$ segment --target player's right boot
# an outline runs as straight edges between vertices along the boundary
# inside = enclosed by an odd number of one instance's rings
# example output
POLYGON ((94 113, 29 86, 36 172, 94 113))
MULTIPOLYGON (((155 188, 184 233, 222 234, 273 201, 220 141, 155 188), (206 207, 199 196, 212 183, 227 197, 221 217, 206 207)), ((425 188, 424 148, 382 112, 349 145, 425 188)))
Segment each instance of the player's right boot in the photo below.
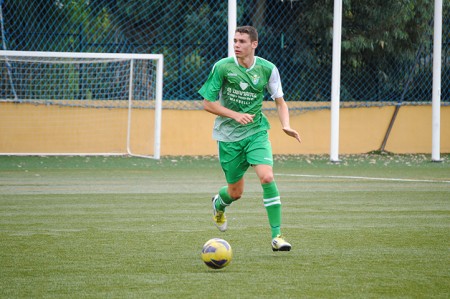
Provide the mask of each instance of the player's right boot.
POLYGON ((216 226, 219 230, 219 231, 223 232, 227 230, 227 220, 224 211, 220 211, 216 209, 216 204, 215 204, 219 197, 218 193, 217 195, 216 195, 212 198, 213 214, 213 220, 216 226))
POLYGON ((290 251, 291 249, 291 244, 286 241, 281 235, 278 235, 278 236, 272 239, 272 250, 275 251, 290 251))

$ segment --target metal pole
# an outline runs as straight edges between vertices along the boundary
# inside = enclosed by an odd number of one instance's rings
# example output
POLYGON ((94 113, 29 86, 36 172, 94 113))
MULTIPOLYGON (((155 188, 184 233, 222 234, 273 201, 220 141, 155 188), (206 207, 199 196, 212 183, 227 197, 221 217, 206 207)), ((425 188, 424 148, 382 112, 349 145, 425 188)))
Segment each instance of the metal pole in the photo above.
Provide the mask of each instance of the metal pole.
POLYGON ((133 92, 133 87, 134 67, 134 59, 131 59, 130 62, 129 86, 128 105, 128 113, 127 134, 127 153, 131 155, 131 122, 132 112, 133 92))
POLYGON ((237 0, 228 0, 228 56, 234 56, 234 36, 237 24, 237 0))
POLYGON ((333 47, 332 70, 331 111, 331 133, 330 156, 330 160, 333 162, 339 162, 339 117, 340 95, 340 84, 341 62, 341 44, 342 10, 342 0, 335 0, 334 5, 333 37, 333 47))
POLYGON ((163 90, 163 78, 164 58, 162 55, 161 58, 157 60, 157 73, 156 90, 155 113, 155 128, 154 151, 154 159, 160 159, 161 151, 161 136, 162 112, 163 90))
POLYGON ((441 85, 441 66, 442 60, 441 56, 442 44, 442 14, 443 4, 442 0, 435 0, 434 25, 433 59, 433 74, 432 97, 432 161, 440 161, 440 119, 441 85))

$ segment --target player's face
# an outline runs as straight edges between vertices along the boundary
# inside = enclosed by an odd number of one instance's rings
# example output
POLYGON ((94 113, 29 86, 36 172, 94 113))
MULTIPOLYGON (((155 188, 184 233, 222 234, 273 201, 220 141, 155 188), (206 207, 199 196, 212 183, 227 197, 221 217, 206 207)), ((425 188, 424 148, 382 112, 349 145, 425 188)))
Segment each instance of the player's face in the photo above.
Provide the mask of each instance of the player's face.
POLYGON ((259 43, 256 41, 251 42, 249 34, 237 32, 235 33, 234 42, 234 48, 235 54, 237 58, 244 58, 254 54, 254 51, 259 43))

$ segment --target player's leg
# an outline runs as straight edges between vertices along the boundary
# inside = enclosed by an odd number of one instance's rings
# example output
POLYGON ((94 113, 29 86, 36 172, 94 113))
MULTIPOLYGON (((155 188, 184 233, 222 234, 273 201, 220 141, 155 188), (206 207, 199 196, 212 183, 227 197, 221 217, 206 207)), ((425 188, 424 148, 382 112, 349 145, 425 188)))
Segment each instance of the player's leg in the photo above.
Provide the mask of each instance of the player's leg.
POLYGON ((274 181, 273 166, 273 158, 271 145, 268 139, 268 133, 265 134, 258 134, 254 139, 247 153, 247 158, 250 164, 252 164, 259 179, 263 190, 263 201, 268 217, 269 223, 271 228, 272 242, 272 249, 275 251, 289 251, 292 246, 281 237, 282 209, 280 194, 276 182, 274 181))
POLYGON ((268 165, 261 164, 259 165, 255 165, 254 168, 260 180, 263 190, 263 201, 265 209, 266 209, 271 229, 272 241, 272 251, 290 251, 292 245, 284 239, 281 234, 282 213, 282 209, 279 191, 275 181, 273 179, 273 171, 272 166, 268 165))
POLYGON ((276 183, 273 179, 273 171, 272 166, 268 165, 260 164, 254 166, 255 171, 260 180, 261 185, 263 190, 263 201, 265 209, 266 209, 271 229, 272 238, 274 238, 281 234, 281 205, 280 194, 276 183))
POLYGON ((250 165, 246 160, 245 156, 245 152, 243 149, 247 141, 244 140, 236 142, 218 142, 219 150, 219 160, 227 182, 227 186, 222 187, 219 191, 216 202, 216 210, 222 211, 234 201, 240 199, 244 190, 244 175, 250 165))
POLYGON ((223 172, 224 172, 228 185, 221 188, 217 194, 212 198, 213 204, 213 220, 220 231, 225 231, 227 228, 227 221, 224 213, 227 206, 231 205, 232 202, 241 198, 244 190, 244 181, 243 177, 249 165, 245 159, 245 153, 242 149, 242 142, 219 142, 219 158, 223 172))

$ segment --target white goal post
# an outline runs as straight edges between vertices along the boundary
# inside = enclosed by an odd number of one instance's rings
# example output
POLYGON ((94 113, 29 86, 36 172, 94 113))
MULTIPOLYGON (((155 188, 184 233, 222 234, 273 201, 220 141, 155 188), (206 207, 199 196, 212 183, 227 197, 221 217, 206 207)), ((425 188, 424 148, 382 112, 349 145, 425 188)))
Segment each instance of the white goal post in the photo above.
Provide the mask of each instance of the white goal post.
POLYGON ((0 128, 0 155, 128 155, 160 159, 163 74, 163 54, 133 54, 54 52, 0 51, 0 128))

